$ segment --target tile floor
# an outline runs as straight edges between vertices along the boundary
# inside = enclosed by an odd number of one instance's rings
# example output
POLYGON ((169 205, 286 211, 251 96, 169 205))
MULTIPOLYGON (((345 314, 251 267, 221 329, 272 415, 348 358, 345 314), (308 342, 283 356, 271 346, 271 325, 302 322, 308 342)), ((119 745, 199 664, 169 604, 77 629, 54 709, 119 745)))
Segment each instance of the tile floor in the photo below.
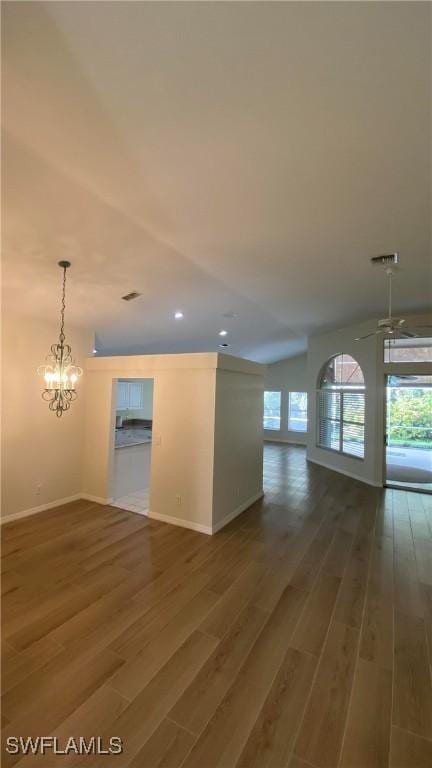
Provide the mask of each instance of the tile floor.
POLYGON ((147 487, 146 489, 142 489, 117 499, 113 500, 112 506, 140 514, 147 515, 149 508, 149 490, 147 487))

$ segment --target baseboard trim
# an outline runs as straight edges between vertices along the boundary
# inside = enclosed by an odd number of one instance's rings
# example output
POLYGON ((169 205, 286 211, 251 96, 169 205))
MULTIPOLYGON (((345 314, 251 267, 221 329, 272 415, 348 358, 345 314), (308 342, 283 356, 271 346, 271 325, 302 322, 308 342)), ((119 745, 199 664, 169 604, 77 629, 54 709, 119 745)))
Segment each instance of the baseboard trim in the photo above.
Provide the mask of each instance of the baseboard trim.
POLYGON ((186 528, 208 535, 212 535, 216 533, 258 500, 263 497, 264 494, 262 490, 240 505, 216 524, 211 526, 206 526, 192 521, 186 520, 172 516, 166 515, 149 510, 147 516, 152 519, 186 528))
POLYGON ((307 461, 314 464, 343 475, 364 483, 371 486, 376 487, 383 487, 382 483, 368 480, 354 473, 349 472, 335 467, 330 464, 315 460, 307 457, 307 461))
POLYGON ((159 513, 149 510, 147 514, 149 518, 157 520, 163 522, 181 527, 187 528, 210 536, 213 532, 211 526, 207 526, 197 523, 193 521, 186 520, 172 516, 159 513))
POLYGON ((91 494, 81 493, 79 497, 85 500, 86 500, 103 505, 110 505, 115 500, 112 498, 108 498, 100 497, 92 495, 91 494))
MULTIPOLYGON (((219 522, 213 526, 208 526, 179 518, 154 512, 150 510, 146 511, 146 516, 153 519, 170 524, 190 529, 207 535, 211 535, 217 532, 224 527, 264 495, 262 490, 236 508, 219 522)), ((42 512, 81 499, 104 505, 108 505, 112 504, 114 500, 82 493, 78 493, 71 496, 56 500, 52 502, 25 510, 0 518, 0 524, 4 524, 42 512)))
POLYGON ((291 445, 295 445, 301 447, 305 447, 306 449, 307 443, 305 442, 300 442, 296 440, 292 440, 283 438, 273 438, 264 436, 264 442, 269 443, 287 444, 291 445))
POLYGON ((246 501, 240 505, 236 508, 219 522, 212 526, 212 532, 213 534, 219 531, 253 504, 264 496, 263 490, 262 490, 251 497, 246 501))
POLYGON ((71 496, 60 499, 41 505, 4 516, 0 517, 0 524, 4 524, 42 512, 86 497, 79 493, 71 496))

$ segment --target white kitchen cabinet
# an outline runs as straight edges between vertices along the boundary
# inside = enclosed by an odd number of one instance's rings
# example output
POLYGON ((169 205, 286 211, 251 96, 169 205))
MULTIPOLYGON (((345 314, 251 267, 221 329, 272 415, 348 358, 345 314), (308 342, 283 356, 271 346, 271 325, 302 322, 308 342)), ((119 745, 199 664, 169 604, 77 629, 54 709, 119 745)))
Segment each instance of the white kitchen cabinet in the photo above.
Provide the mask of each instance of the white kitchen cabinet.
POLYGON ((129 382, 129 403, 128 407, 131 409, 141 409, 143 406, 143 384, 140 382, 129 382))
POLYGON ((117 409, 121 410, 128 408, 129 394, 129 383, 125 381, 119 381, 117 389, 117 409))
POLYGON ((142 382, 134 382, 122 381, 118 381, 117 398, 117 410, 135 409, 134 410, 143 408, 143 386, 142 382))

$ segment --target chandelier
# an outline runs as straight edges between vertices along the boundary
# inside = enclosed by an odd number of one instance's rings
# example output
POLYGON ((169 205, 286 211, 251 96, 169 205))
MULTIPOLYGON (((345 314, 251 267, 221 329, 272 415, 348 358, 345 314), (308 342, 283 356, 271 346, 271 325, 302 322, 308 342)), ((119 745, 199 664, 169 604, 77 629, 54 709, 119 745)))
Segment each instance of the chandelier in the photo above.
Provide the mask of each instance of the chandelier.
POLYGON ((76 397, 75 384, 84 371, 73 362, 71 347, 65 343, 64 320, 65 311, 66 271, 72 264, 68 261, 59 261, 58 264, 63 270, 61 313, 61 320, 59 338, 58 342, 52 345, 50 353, 46 357, 46 364, 39 366, 37 370, 38 374, 43 375, 45 380, 45 388, 42 394, 42 398, 49 403, 49 409, 56 413, 57 417, 61 417, 64 411, 69 410, 71 403, 76 397))

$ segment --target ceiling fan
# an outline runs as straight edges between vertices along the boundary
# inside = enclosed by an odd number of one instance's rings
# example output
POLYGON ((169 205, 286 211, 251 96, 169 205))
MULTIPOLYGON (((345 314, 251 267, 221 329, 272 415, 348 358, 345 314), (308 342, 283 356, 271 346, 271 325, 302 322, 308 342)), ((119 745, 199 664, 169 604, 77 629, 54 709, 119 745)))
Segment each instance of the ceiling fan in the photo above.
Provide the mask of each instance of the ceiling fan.
POLYGON ((405 318, 393 317, 392 312, 392 280, 399 262, 399 253, 392 253, 370 258, 372 263, 384 266, 386 274, 388 278, 388 312, 387 317, 378 320, 376 330, 356 338, 355 341, 360 341, 375 335, 381 335, 393 338, 415 338, 421 336, 415 331, 431 328, 432 326, 427 325, 423 326, 407 327, 405 318))

